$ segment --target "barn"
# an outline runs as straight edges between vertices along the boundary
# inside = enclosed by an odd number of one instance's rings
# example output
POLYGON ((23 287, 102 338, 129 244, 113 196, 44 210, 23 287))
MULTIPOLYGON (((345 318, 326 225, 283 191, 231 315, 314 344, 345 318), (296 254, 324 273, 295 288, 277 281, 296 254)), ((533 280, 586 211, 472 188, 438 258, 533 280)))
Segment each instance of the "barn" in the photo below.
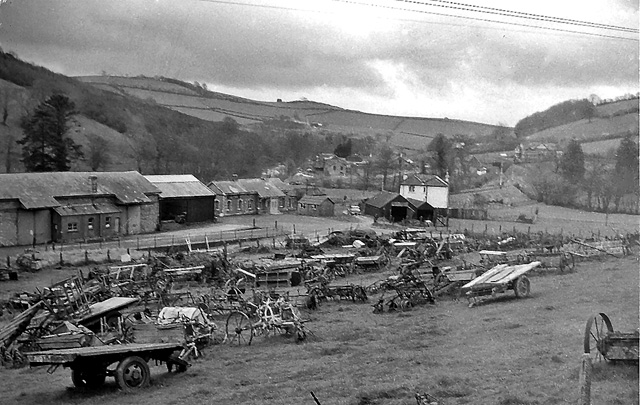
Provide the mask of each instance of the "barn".
POLYGON ((194 175, 148 175, 144 177, 160 190, 159 201, 159 212, 161 221, 172 220, 181 220, 183 217, 186 223, 207 222, 215 220, 214 207, 216 195, 213 191, 200 181, 194 175))
POLYGON ((134 171, 127 172, 61 172, 0 174, 0 246, 26 245, 49 242, 86 241, 112 238, 116 236, 153 232, 158 226, 158 196, 161 192, 139 173, 134 171))
POLYGON ((399 194, 385 191, 370 198, 365 201, 364 214, 379 218, 386 218, 392 222, 398 222, 407 218, 411 218, 415 215, 406 198, 399 194))

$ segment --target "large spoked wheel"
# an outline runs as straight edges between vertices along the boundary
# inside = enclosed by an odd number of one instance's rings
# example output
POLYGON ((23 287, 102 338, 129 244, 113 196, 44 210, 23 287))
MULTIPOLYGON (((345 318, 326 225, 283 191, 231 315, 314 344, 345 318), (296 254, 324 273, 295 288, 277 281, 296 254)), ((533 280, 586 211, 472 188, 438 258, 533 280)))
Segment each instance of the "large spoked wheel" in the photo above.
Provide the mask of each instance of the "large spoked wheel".
POLYGON ((530 281, 527 276, 522 275, 516 279, 514 286, 514 291, 517 298, 524 298, 530 295, 530 281))
POLYGON ((226 323, 226 337, 229 344, 241 346, 242 345, 250 345, 253 337, 253 325, 251 320, 244 312, 235 311, 228 315, 226 323))
POLYGON ((81 388, 94 389, 98 388, 104 384, 106 378, 106 374, 105 370, 73 369, 71 374, 72 382, 77 388, 81 388))
POLYGON ((123 391, 131 391, 148 386, 150 382, 150 370, 146 361, 138 356, 131 356, 121 361, 118 365, 115 371, 115 378, 118 385, 123 391))
POLYGON ((584 339, 584 352, 591 355, 592 360, 597 361, 602 361, 602 360, 606 354, 605 339, 606 335, 613 332, 613 328, 610 320, 607 315, 603 313, 599 313, 589 318, 586 324, 584 339))

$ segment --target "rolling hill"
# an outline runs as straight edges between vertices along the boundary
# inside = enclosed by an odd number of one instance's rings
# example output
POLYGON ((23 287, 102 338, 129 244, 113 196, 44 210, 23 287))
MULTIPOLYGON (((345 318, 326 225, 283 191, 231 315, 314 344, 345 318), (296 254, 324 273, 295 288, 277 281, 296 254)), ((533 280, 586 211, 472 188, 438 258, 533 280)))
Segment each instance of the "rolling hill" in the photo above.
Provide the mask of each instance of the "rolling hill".
POLYGON ((450 136, 461 134, 472 136, 487 136, 500 127, 486 124, 450 119, 388 116, 344 109, 326 104, 310 101, 272 102, 256 101, 205 90, 190 84, 162 78, 95 76, 76 77, 80 81, 117 94, 134 96, 144 100, 151 100, 160 105, 204 120, 220 121, 229 116, 248 128, 275 117, 287 116, 317 129, 359 137, 384 135, 389 137, 390 143, 399 148, 410 150, 421 150, 439 133, 450 136))

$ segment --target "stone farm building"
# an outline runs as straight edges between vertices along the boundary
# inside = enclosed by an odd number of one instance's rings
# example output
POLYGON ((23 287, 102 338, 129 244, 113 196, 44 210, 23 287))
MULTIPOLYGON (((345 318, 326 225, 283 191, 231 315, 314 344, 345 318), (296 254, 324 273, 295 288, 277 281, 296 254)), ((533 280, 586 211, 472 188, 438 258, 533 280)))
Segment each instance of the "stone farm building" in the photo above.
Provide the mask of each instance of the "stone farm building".
POLYGON ((258 197, 257 192, 247 190, 235 181, 212 181, 206 185, 216 194, 215 205, 215 215, 221 217, 235 215, 252 215, 257 213, 258 197))
POLYGON ((159 201, 159 213, 161 221, 170 220, 174 220, 181 215, 185 215, 185 222, 189 223, 213 221, 215 219, 214 212, 214 206, 216 195, 212 190, 202 183, 194 175, 149 175, 144 177, 160 190, 159 201))
POLYGON ((60 172, 0 174, 0 246, 27 245, 34 243, 94 240, 119 236, 152 232, 157 229, 159 217, 158 197, 161 191, 136 171, 128 172, 60 172))
POLYGON ((302 197, 298 203, 298 214, 303 215, 327 217, 334 216, 335 208, 335 204, 332 199, 325 195, 307 195, 302 197))
POLYGON ((237 179, 236 182, 246 190, 255 192, 258 196, 257 213, 260 214, 280 214, 280 206, 284 207, 286 194, 263 179, 237 179))

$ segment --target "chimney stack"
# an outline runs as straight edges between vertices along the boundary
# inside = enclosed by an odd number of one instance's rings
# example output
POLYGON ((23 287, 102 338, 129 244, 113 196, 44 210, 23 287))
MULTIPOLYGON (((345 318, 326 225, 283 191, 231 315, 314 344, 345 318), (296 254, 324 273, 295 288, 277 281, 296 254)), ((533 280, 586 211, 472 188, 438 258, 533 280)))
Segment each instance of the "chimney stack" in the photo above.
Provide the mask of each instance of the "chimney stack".
POLYGON ((97 176, 93 175, 92 174, 89 178, 91 183, 91 191, 93 194, 97 194, 98 190, 98 181, 97 176))

